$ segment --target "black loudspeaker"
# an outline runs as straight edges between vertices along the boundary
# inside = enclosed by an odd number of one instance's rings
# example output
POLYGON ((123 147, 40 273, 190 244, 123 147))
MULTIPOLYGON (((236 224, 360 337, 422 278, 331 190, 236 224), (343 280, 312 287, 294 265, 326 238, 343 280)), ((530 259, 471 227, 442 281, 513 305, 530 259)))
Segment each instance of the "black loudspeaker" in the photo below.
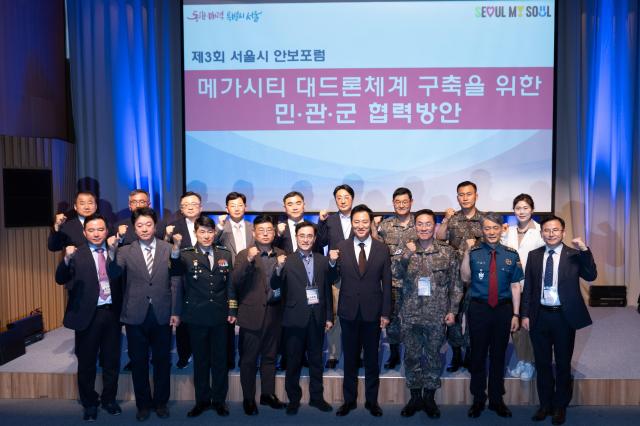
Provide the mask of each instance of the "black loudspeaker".
POLYGON ((43 319, 41 311, 38 309, 31 313, 28 317, 19 320, 8 324, 7 328, 11 330, 15 330, 22 336, 25 347, 44 338, 43 319))
POLYGON ((23 337, 17 329, 10 329, 0 334, 0 365, 3 365, 20 356, 25 354, 25 346, 23 337))
POLYGON ((3 183, 5 227, 25 227, 50 226, 53 218, 52 177, 52 170, 34 169, 3 169, 3 183))
POLYGON ((626 286, 622 285, 613 286, 597 285, 591 285, 589 289, 589 305, 593 307, 624 307, 627 305, 626 286))

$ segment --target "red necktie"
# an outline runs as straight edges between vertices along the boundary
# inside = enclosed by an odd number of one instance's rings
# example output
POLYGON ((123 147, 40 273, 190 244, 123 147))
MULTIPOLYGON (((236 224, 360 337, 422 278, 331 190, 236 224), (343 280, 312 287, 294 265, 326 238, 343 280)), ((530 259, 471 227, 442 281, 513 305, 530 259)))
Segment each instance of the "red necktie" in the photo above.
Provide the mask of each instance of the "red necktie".
POLYGON ((488 304, 493 308, 497 307, 498 299, 498 284, 496 262, 496 251, 492 249, 491 253, 491 257, 489 269, 489 281, 488 300, 488 304))

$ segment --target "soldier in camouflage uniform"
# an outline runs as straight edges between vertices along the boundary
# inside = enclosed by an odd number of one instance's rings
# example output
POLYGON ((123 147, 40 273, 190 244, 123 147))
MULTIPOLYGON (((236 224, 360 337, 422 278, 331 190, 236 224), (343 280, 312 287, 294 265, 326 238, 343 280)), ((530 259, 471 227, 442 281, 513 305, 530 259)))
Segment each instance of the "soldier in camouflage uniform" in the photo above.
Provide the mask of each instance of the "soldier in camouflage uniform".
POLYGON ((406 382, 411 394, 411 399, 401 412, 401 416, 408 417, 423 408, 431 418, 440 418, 440 411, 435 403, 434 394, 441 385, 440 377, 442 369, 440 350, 445 340, 446 326, 454 323, 459 303, 462 297, 463 287, 460 277, 459 257, 454 249, 447 244, 434 239, 435 215, 431 210, 425 209, 416 213, 415 224, 418 238, 417 243, 411 242, 407 243, 398 262, 401 275, 404 279, 402 290, 403 303, 399 314, 401 323, 402 337, 405 347, 404 361, 406 382), (425 363, 421 363, 423 352, 426 359, 425 363))
MULTIPOLYGON (((445 216, 436 233, 436 239, 447 241, 456 250, 461 260, 467 245, 468 240, 482 241, 482 223, 483 213, 476 209, 477 187, 474 182, 464 181, 457 185, 457 200, 462 210, 456 211, 452 208, 447 209, 445 216)), ((468 369, 470 364, 468 324, 463 334, 462 327, 462 320, 469 308, 469 298, 465 289, 464 297, 456 316, 456 323, 448 328, 447 338, 453 353, 451 363, 447 368, 447 372, 455 372, 462 366, 468 369), (463 345, 466 349, 463 363, 462 350, 463 345)))
POLYGON ((400 333, 400 324, 397 318, 402 301, 401 297, 402 275, 399 265, 403 248, 408 242, 417 240, 413 214, 411 214, 412 194, 409 189, 401 187, 395 190, 393 194, 394 216, 384 219, 380 224, 377 234, 378 239, 388 246, 391 256, 392 284, 392 314, 389 327, 387 327, 387 336, 390 347, 390 356, 384 367, 388 369, 393 369, 401 362, 399 346, 401 342, 400 333))

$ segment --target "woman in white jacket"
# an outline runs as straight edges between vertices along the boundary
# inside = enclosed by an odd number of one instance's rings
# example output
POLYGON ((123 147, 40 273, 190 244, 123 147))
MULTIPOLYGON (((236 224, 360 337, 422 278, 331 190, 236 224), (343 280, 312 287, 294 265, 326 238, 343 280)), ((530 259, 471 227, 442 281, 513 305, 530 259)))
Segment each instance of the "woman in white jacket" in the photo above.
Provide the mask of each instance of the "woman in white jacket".
MULTIPOLYGON (((532 217, 534 209, 534 202, 531 196, 527 194, 520 194, 513 199, 513 208, 518 224, 509 226, 502 238, 503 244, 517 250, 524 270, 529 252, 544 245, 541 235, 540 226, 532 217)), ((516 367, 510 371, 510 376, 520 378, 523 380, 531 380, 535 370, 533 364, 534 357, 533 350, 528 331, 521 328, 511 336, 514 346, 515 354, 518 360, 516 367)), ((523 281, 520 284, 522 292, 523 281)))

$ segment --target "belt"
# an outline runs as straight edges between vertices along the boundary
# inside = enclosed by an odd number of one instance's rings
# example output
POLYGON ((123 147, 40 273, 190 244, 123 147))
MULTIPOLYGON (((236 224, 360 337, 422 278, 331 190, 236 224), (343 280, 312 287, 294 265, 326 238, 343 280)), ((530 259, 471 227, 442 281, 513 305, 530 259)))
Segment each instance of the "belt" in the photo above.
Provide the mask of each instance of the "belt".
POLYGON ((111 310, 112 308, 112 304, 104 304, 102 305, 98 305, 96 309, 101 310, 111 310))
POLYGON ((553 312, 561 311, 562 309, 562 305, 553 306, 545 305, 540 305, 541 309, 546 311, 553 312))
MULTIPOLYGON (((488 305, 488 300, 487 300, 483 298, 476 297, 472 297, 471 300, 473 302, 488 305)), ((509 304, 512 304, 512 299, 504 298, 506 299, 499 299, 496 305, 497 306, 509 304)))

